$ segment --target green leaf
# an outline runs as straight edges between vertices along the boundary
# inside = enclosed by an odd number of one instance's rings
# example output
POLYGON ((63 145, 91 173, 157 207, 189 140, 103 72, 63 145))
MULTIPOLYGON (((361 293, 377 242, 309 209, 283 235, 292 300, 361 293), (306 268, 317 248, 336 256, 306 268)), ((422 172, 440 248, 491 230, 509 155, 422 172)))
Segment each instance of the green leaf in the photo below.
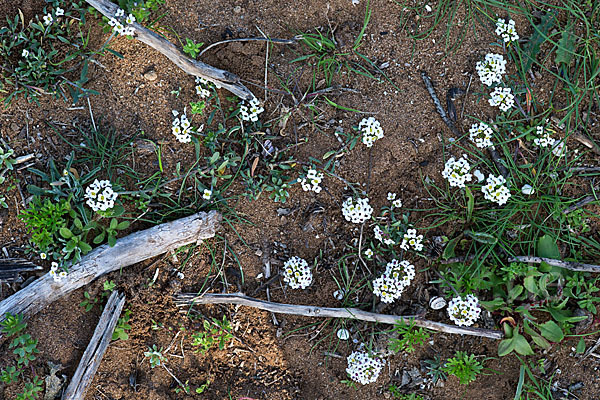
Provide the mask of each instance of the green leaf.
POLYGON ((516 391, 514 398, 514 400, 520 400, 521 398, 525 375, 525 365, 522 364, 520 367, 520 370, 518 383, 516 391))
POLYGON ((121 221, 117 226, 117 230, 122 230, 126 229, 130 226, 130 222, 128 221, 121 221))
POLYGON ((116 237, 113 235, 109 235, 108 238, 108 243, 110 247, 114 247, 116 243, 116 237))
POLYGON ((527 73, 531 68, 537 57, 540 51, 541 45, 548 40, 548 35, 555 23, 556 19, 556 13, 547 13, 541 17, 540 24, 534 26, 534 31, 530 38, 529 42, 524 47, 524 54, 527 61, 523 69, 523 73, 527 73))
POLYGON ((534 353, 533 352, 530 345, 524 336, 521 335, 517 333, 516 332, 513 338, 514 342, 514 348, 516 352, 522 355, 531 355, 534 353))
POLYGON ((117 228, 118 222, 116 218, 112 218, 110 224, 109 229, 114 231, 117 228))
POLYGON ((522 293, 524 289, 522 285, 517 285, 515 286, 509 290, 508 295, 509 300, 511 300, 511 301, 519 297, 522 293))
POLYGON ((442 256, 445 260, 455 257, 455 248, 458 243, 462 237, 462 235, 460 235, 452 239, 447 243, 442 256))
POLYGON ((538 239, 537 248, 537 253, 539 257, 554 259, 560 259, 560 252, 555 240, 552 236, 544 235, 538 239))
POLYGON ((103 242, 105 237, 105 233, 103 230, 101 233, 96 236, 93 240, 94 245, 95 244, 99 244, 103 242))
POLYGON ((532 293, 537 294, 538 292, 538 288, 534 276, 527 276, 524 280, 524 285, 527 290, 532 293))
POLYGON ((81 220, 79 218, 75 218, 73 222, 76 228, 79 228, 77 229, 81 230, 83 229, 83 225, 81 220))
POLYGON ((548 321, 540 326, 542 336, 543 336, 547 339, 552 342, 561 342, 564 338, 564 334, 561 328, 553 321, 548 321))
POLYGON ((81 250, 83 254, 85 254, 92 250, 92 247, 88 244, 86 242, 80 241, 79 243, 79 247, 81 250))
POLYGON ((512 339, 505 339, 500 342, 498 348, 498 356, 502 357, 507 355, 511 353, 515 348, 515 345, 514 338, 510 338, 512 339))
POLYGON ((578 343, 576 348, 576 352, 580 354, 584 353, 586 349, 586 345, 585 342, 584 337, 581 337, 578 343))
POLYGON ((562 36, 558 44, 556 51, 556 55, 555 60, 556 64, 564 63, 565 65, 569 65, 573 56, 573 49, 575 49, 576 36, 572 32, 572 26, 568 26, 562 33, 562 36))
POLYGON ((472 215, 474 207, 474 197, 469 187, 465 187, 465 191, 467 198, 467 222, 470 222, 472 215))
POLYGON ((67 228, 65 227, 61 227, 59 232, 62 237, 66 239, 71 239, 69 238, 73 237, 73 233, 67 228))

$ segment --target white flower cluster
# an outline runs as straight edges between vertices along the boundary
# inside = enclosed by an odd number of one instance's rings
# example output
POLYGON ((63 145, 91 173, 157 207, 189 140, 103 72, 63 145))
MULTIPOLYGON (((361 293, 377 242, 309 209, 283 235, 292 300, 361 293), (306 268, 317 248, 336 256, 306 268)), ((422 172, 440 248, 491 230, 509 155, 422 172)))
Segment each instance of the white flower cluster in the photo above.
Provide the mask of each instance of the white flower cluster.
POLYGON ((374 230, 374 234, 375 238, 386 245, 394 245, 396 244, 394 240, 390 238, 390 234, 389 233, 384 231, 377 225, 375 225, 374 230))
POLYGON ((394 259, 387 264, 385 272, 373 281, 373 293, 381 298, 381 301, 387 303, 391 303, 400 297, 405 288, 408 287, 415 276, 415 267, 406 260, 400 261, 394 259))
POLYGON ((515 24, 515 20, 509 19, 508 23, 503 19, 499 18, 496 23, 496 29, 495 33, 503 38, 504 42, 509 44, 518 40, 519 36, 516 31, 515 24))
POLYGON ((364 385, 366 384, 375 382, 385 364, 385 360, 370 355, 366 352, 358 351, 354 351, 347 358, 348 368, 347 366, 346 371, 352 380, 364 385))
POLYGON ((510 190, 505 186, 506 180, 502 175, 496 176, 490 174, 487 179, 487 183, 482 186, 482 191, 486 199, 495 202, 499 205, 504 205, 511 196, 510 190))
POLYGON ((379 121, 378 121, 373 117, 363 118, 359 124, 359 130, 361 130, 363 134, 362 141, 367 147, 371 147, 375 141, 384 137, 384 133, 379 121))
POLYGON ((359 198, 355 202, 352 198, 348 198, 342 205, 342 211, 343 215, 347 221, 359 224, 364 222, 371 218, 374 209, 370 206, 368 197, 363 199, 359 198))
POLYGON ((108 24, 112 27, 115 33, 121 35, 127 35, 132 36, 135 32, 135 28, 130 25, 136 22, 136 18, 131 14, 130 14, 125 18, 125 22, 128 26, 124 26, 119 19, 119 18, 123 17, 125 13, 123 9, 119 8, 116 12, 114 17, 109 18, 108 24))
POLYGON ((114 202, 119 195, 113 191, 112 186, 109 180, 100 180, 96 179, 91 185, 86 188, 85 198, 87 199, 86 204, 94 211, 105 211, 114 207, 114 202))
POLYGON ((478 148, 485 148, 493 146, 492 139, 493 132, 490 126, 483 122, 479 122, 472 125, 469 131, 471 141, 473 141, 478 148))
POLYGON ((49 273, 55 282, 59 282, 64 278, 67 276, 67 272, 63 270, 59 272, 59 266, 57 262, 52 262, 51 264, 51 268, 49 273))
POLYGON ((396 208, 402 207, 402 203, 401 199, 397 198, 397 194, 392 192, 388 192, 387 196, 387 200, 391 201, 392 203, 392 207, 398 207, 396 208))
POLYGON ((180 143, 187 143, 191 142, 191 132, 193 132, 190 121, 188 119, 185 113, 179 117, 179 112, 173 110, 172 112, 175 118, 173 119, 172 126, 172 132, 180 143))
POLYGON ((401 244, 400 243, 400 248, 406 251, 412 246, 415 251, 422 251, 423 247, 422 241, 423 239, 423 235, 417 235, 416 229, 408 229, 406 233, 403 236, 403 240, 401 244))
POLYGON ((242 120, 254 122, 258 121, 258 115, 264 112, 264 108, 260 106, 260 101, 256 98, 252 98, 247 106, 244 102, 240 106, 240 112, 242 120))
POLYGON ((478 300, 474 295, 467 295, 465 299, 458 297, 453 298, 449 303, 447 308, 449 317, 457 326, 471 326, 479 318, 481 311, 478 300))
POLYGON ((534 142, 538 147, 542 147, 544 148, 549 147, 547 146, 553 147, 555 143, 555 139, 554 139, 550 136, 550 132, 547 130, 545 130, 543 126, 537 126, 536 129, 536 139, 535 137, 534 142))
POLYGON ((506 61, 503 56, 499 54, 490 53, 485 56, 484 61, 478 61, 476 64, 476 70, 481 80, 485 85, 490 86, 496 83, 500 83, 503 75, 506 71, 506 61))
POLYGON ((312 282, 312 273, 306 260, 296 256, 294 256, 284 263, 283 276, 283 280, 293 289, 306 289, 312 282))
POLYGON ((514 100, 514 96, 511 91, 511 89, 506 87, 504 88, 500 87, 496 87, 492 93, 491 92, 491 97, 488 101, 491 106, 498 106, 501 111, 507 111, 513 107, 515 102, 514 100))
POLYGON ((299 179, 299 181, 304 191, 313 191, 318 194, 322 189, 320 185, 322 181, 323 177, 323 173, 318 173, 316 169, 308 169, 308 171, 306 176, 299 179))
POLYGON ((449 181, 450 186, 455 186, 461 188, 465 188, 465 181, 471 181, 473 175, 469 173, 470 169, 470 166, 467 160, 463 157, 461 157, 457 160, 452 156, 446 163, 441 175, 449 181))

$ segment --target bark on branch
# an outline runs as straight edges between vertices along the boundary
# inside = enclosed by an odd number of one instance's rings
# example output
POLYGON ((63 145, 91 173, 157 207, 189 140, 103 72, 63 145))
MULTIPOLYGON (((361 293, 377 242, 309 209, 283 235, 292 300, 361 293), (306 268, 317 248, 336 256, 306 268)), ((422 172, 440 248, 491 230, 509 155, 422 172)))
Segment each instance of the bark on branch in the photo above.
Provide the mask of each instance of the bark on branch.
POLYGON ((30 315, 38 312, 56 300, 106 274, 151 258, 188 244, 213 237, 220 224, 221 216, 215 210, 209 213, 201 212, 196 214, 134 233, 118 240, 113 248, 103 244, 82 258, 80 262, 70 267, 68 276, 59 282, 55 282, 49 274, 44 275, 28 286, 0 302, 0 321, 4 320, 5 313, 30 315))
MULTIPOLYGON (((148 45, 168 58, 176 65, 188 74, 204 78, 226 89, 235 95, 245 100, 250 100, 255 97, 250 90, 240 83, 240 78, 234 74, 227 71, 216 68, 202 62, 190 59, 171 42, 136 22, 131 24, 135 29, 135 33, 134 38, 148 45)), ((101 13, 108 18, 114 18, 117 10, 118 6, 108 0, 87 0, 85 1, 101 13)))
POLYGON ((62 397, 63 400, 76 400, 83 399, 88 388, 91 383, 112 338, 112 336, 125 302, 125 296, 114 291, 109 298, 88 346, 81 359, 78 367, 70 383, 62 397))
POLYGON ((187 307, 199 304, 237 304, 257 308, 275 313, 326 318, 343 318, 388 324, 404 323, 408 324, 412 320, 415 326, 421 327, 445 333, 471 335, 493 339, 501 339, 505 336, 502 331, 477 328, 460 327, 422 319, 417 316, 403 316, 380 314, 369 312, 354 308, 336 308, 285 304, 266 301, 249 297, 241 293, 227 294, 206 294, 199 296, 192 293, 184 293, 176 296, 175 301, 179 307, 187 307))
POLYGON ((552 266, 556 266, 562 268, 574 271, 589 272, 600 273, 600 265, 587 264, 583 263, 565 261, 554 259, 540 257, 528 256, 518 256, 509 258, 509 262, 538 263, 544 262, 552 266))

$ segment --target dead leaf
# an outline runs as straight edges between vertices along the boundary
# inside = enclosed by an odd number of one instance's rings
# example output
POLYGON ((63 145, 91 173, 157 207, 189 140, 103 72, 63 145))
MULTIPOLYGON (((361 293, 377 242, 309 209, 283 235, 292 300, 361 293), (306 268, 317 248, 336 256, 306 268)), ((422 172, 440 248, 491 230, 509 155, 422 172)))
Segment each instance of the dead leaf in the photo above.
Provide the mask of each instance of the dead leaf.
POLYGON ((251 168, 251 177, 254 177, 254 173, 259 161, 259 157, 256 157, 253 162, 251 168))

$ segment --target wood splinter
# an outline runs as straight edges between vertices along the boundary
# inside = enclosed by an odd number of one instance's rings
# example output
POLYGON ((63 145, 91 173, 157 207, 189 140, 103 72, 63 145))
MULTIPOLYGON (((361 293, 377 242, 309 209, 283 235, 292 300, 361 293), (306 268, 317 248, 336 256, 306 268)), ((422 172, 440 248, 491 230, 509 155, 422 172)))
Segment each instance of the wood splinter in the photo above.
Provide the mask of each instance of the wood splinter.
POLYGON ((83 399, 88 388, 91 383, 111 340, 120 315, 125 303, 125 296, 114 291, 109 298, 88 346, 83 355, 72 379, 62 397, 62 400, 76 400, 83 399))
POLYGON ((494 339, 504 339, 503 331, 478 328, 461 327, 422 319, 417 316, 402 316, 373 313, 354 308, 336 308, 285 304, 266 301, 246 296, 242 293, 224 294, 207 293, 199 296, 193 293, 183 293, 175 296, 175 304, 180 307, 188 307, 199 304, 237 304, 256 308, 274 313, 296 315, 310 317, 333 318, 343 318, 388 324, 402 323, 406 324, 414 322, 415 326, 421 327, 445 333, 470 335, 494 339))

